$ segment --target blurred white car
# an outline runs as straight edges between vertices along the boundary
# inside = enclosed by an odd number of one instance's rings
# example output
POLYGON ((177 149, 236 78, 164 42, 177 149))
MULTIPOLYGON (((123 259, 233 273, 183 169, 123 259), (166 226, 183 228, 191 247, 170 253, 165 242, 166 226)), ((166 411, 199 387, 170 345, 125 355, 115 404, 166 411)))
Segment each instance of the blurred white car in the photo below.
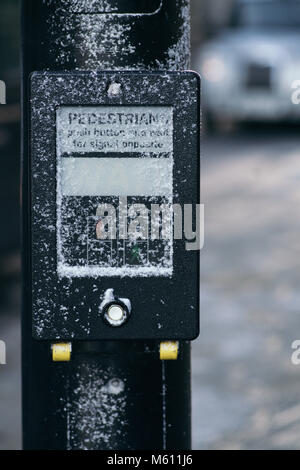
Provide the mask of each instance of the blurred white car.
POLYGON ((204 45, 195 64, 203 79, 203 103, 204 109, 210 117, 216 121, 250 121, 291 120, 300 118, 300 106, 292 103, 292 85, 295 80, 300 80, 300 1, 294 0, 238 0, 235 7, 233 18, 232 27, 204 45))

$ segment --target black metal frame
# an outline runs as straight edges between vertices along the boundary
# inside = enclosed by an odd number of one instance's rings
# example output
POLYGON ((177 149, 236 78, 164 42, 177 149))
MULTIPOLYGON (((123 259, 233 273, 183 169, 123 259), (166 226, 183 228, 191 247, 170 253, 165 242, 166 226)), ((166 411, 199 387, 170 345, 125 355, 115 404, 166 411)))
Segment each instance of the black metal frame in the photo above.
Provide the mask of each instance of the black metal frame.
MULTIPOLYGON (((108 41, 105 48, 93 50, 89 47, 90 31, 83 38, 79 16, 72 16, 62 8, 60 0, 22 0, 22 65, 23 83, 22 92, 23 114, 22 179, 23 287, 22 341, 23 397, 23 449, 86 449, 101 450, 158 449, 182 450, 191 448, 191 395, 190 372, 190 342, 180 342, 178 361, 159 361, 159 343, 155 341, 73 341, 72 361, 68 363, 52 363, 51 358, 51 341, 36 341, 32 335, 31 262, 31 235, 30 231, 31 209, 29 144, 29 76, 34 71, 59 71, 119 69, 150 70, 183 70, 189 67, 189 35, 188 0, 164 0, 159 14, 142 17, 126 17, 93 15, 93 21, 97 22, 99 42, 105 36, 108 41), (107 395, 102 395, 101 387, 113 378, 119 378, 125 385, 125 390, 118 396, 123 399, 124 406, 115 408, 115 412, 111 414, 111 407, 107 406, 107 395), (120 44, 115 44, 114 27, 120 20, 125 27, 123 40, 136 46, 125 54, 120 44), (88 420, 88 410, 92 403, 93 418, 88 429, 80 425, 88 420), (80 397, 87 405, 80 415, 76 409, 76 402, 80 397), (98 395, 86 396, 83 391, 100 390, 98 395), (105 420, 111 425, 108 430, 105 420)), ((122 5, 126 6, 126 0, 122 0, 122 5)))
POLYGON ((155 72, 149 73, 105 72, 97 74, 84 72, 78 73, 34 73, 31 79, 31 130, 29 138, 31 145, 32 222, 33 334, 36 339, 85 340, 122 339, 193 340, 199 335, 199 278, 200 260, 199 251, 187 251, 185 238, 173 241, 173 275, 168 277, 157 276, 141 277, 102 277, 59 278, 57 271, 57 248, 56 209, 56 109, 60 106, 119 106, 172 106, 174 125, 174 167, 173 171, 174 189, 174 204, 180 204, 183 213, 185 204, 194 204, 194 214, 200 201, 200 157, 199 153, 200 113, 199 99, 200 93, 200 78, 195 72, 155 72), (103 322, 99 313, 99 306, 106 290, 112 287, 118 296, 130 299, 132 307, 132 316, 126 324, 119 328, 112 328, 103 322), (119 98, 107 96, 107 87, 113 81, 121 83, 123 92, 119 98))

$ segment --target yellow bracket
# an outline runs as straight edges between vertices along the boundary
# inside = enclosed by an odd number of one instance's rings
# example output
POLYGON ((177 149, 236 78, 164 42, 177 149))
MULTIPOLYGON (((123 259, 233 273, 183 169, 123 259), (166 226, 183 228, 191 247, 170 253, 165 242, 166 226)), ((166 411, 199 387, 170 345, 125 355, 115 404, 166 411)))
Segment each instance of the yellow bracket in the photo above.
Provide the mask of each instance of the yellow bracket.
POLYGON ((57 344, 52 344, 52 358, 54 362, 68 362, 71 360, 72 344, 70 343, 55 343, 57 344))
POLYGON ((177 360, 178 356, 179 348, 179 342, 177 341, 169 341, 165 342, 161 342, 160 345, 160 359, 163 360, 177 360))

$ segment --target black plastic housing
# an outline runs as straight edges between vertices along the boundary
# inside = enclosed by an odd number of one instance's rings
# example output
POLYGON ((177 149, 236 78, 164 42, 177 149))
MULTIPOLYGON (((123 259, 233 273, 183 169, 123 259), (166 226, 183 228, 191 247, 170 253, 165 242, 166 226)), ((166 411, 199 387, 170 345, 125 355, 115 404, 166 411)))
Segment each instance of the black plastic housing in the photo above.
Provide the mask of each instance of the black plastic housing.
MULTIPOLYGON (((75 73, 34 73, 31 78, 31 128, 30 132, 31 152, 32 216, 32 276, 33 334, 36 339, 87 340, 135 339, 160 340, 171 338, 175 340, 192 340, 199 335, 199 251, 187 251, 185 238, 173 241, 173 274, 165 277, 150 275, 146 277, 126 276, 104 277, 60 277, 57 272, 57 213, 56 198, 57 190, 56 167, 56 109, 61 106, 171 106, 173 110, 173 146, 174 152, 173 183, 174 187, 173 204, 180 204, 184 213, 184 204, 193 204, 195 210, 200 201, 200 135, 200 78, 195 72, 154 72, 148 73, 118 72, 106 72, 100 73, 79 72, 75 73), (130 320, 120 328, 111 328, 100 319, 99 306, 107 290, 113 288, 117 296, 131 299, 132 313, 130 320), (110 96, 107 92, 108 87, 114 80, 123 86, 120 96, 110 96)), ((109 178, 109 166, 106 172, 109 178)))

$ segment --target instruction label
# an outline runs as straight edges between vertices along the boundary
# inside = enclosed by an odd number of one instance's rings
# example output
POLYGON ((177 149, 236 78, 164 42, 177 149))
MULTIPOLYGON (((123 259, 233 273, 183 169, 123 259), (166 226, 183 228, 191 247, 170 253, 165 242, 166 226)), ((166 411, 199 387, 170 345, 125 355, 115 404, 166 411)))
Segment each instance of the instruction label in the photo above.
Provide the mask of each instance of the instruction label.
POLYGON ((58 140, 58 153, 118 153, 169 154, 173 149, 173 118, 172 107, 129 107, 104 107, 62 107, 57 110, 58 140))

